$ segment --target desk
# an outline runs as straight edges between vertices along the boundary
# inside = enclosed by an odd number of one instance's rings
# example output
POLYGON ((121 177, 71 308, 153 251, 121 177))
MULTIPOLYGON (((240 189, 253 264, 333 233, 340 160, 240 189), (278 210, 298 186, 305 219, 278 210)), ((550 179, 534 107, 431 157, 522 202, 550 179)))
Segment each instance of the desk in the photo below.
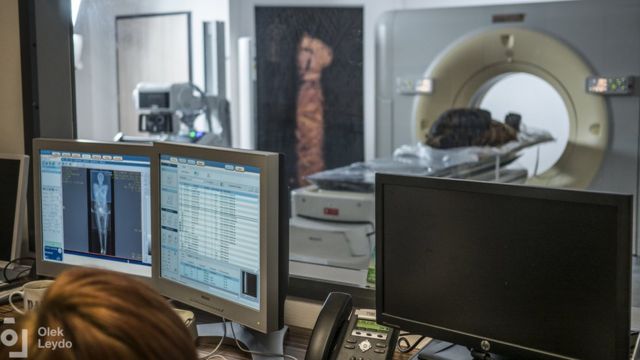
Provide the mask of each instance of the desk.
MULTIPOLYGON (((300 360, 304 359, 309 338, 311 334, 311 330, 297 327, 291 327, 285 339, 285 353, 293 356, 300 360)), ((244 360, 252 358, 247 354, 242 352, 233 344, 225 342, 222 346, 218 353, 230 360, 244 360)), ((0 318, 9 317, 20 317, 8 304, 0 306, 0 318)), ((197 347, 200 356, 212 350, 216 344, 202 343, 197 345, 197 347)), ((414 353, 404 354, 396 351, 392 360, 405 360, 410 358, 414 353)), ((1 331, 3 326, 0 326, 1 331)))

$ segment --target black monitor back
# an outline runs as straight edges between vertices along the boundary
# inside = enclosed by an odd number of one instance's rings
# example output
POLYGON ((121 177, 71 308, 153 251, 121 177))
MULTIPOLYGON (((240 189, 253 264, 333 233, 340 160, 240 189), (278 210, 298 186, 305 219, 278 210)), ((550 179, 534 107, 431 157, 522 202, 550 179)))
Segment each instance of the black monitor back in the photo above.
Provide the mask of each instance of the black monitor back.
POLYGON ((534 358, 622 359, 629 356, 630 275, 632 227, 632 196, 442 179, 378 175, 376 181, 377 231, 377 308, 380 322, 477 349, 489 344, 491 352, 534 358))
POLYGON ((14 232, 16 217, 16 208, 18 200, 18 195, 20 187, 21 161, 17 159, 0 159, 0 197, 1 201, 0 206, 0 262, 6 262, 11 261, 14 255, 12 252, 15 240, 14 232))

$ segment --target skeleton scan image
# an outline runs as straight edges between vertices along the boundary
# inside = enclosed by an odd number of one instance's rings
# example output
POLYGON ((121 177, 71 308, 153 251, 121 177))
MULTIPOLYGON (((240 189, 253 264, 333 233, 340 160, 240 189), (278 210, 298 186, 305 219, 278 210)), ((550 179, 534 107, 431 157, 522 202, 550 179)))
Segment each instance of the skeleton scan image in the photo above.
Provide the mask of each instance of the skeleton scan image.
MULTIPOLYGON (((92 205, 91 210, 94 216, 93 223, 97 232, 99 241, 99 253, 113 255, 113 246, 109 246, 111 251, 108 251, 108 241, 109 237, 112 233, 111 226, 111 206, 112 202, 110 196, 112 194, 111 185, 112 174, 104 171, 96 171, 92 170, 90 174, 92 178, 92 205)), ((91 243, 94 238, 90 238, 90 248, 95 248, 91 243)))
POLYGON ((42 196, 41 200, 43 211, 47 215, 42 217, 44 261, 73 265, 96 266, 148 277, 151 275, 151 246, 150 159, 146 156, 121 155, 106 153, 92 153, 76 151, 41 150, 42 196))

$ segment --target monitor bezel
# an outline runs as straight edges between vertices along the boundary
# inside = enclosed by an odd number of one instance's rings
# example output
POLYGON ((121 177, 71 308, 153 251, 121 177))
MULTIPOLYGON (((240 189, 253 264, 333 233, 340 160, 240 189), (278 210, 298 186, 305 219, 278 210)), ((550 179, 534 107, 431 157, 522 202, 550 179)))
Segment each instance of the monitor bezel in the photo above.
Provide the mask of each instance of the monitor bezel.
MULTIPOLYGON (((631 274, 633 195, 588 191, 493 183, 476 181, 395 175, 378 173, 375 180, 376 206, 376 224, 377 228, 376 241, 376 298, 377 320, 381 324, 420 334, 472 348, 481 349, 481 341, 490 340, 491 351, 501 355, 520 357, 534 357, 540 359, 571 359, 565 355, 551 353, 541 349, 534 349, 511 343, 504 339, 490 339, 456 330, 436 326, 397 316, 385 311, 384 302, 384 211, 384 189, 386 185, 392 185, 466 192, 472 192, 519 197, 613 206, 618 210, 618 232, 616 236, 617 269, 616 270, 617 306, 615 310, 616 322, 615 346, 616 359, 624 359, 629 357, 629 342, 631 291, 631 274)), ((409 286, 417 286, 413 282, 409 286)))
POLYGON ((283 167, 280 163, 280 155, 276 153, 163 142, 154 144, 157 148, 158 170, 152 174, 152 181, 155 192, 153 197, 160 201, 160 177, 161 171, 160 157, 165 155, 251 166, 260 168, 260 239, 260 277, 259 281, 260 309, 256 310, 176 282, 161 276, 161 262, 162 256, 160 226, 160 206, 155 206, 152 221, 152 231, 157 231, 152 246, 153 257, 160 260, 153 262, 152 270, 155 287, 162 295, 261 332, 266 333, 280 329, 283 325, 283 289, 286 289, 286 281, 282 278, 283 270, 281 262, 287 260, 281 251, 285 242, 280 237, 281 230, 280 171, 283 167), (279 214, 276 218, 272 214, 279 214))
MULTIPOLYGON (((103 153, 140 156, 147 156, 150 160, 150 185, 151 207, 150 214, 152 218, 154 213, 153 183, 152 179, 154 171, 157 167, 155 150, 151 143, 147 144, 115 143, 81 140, 51 139, 38 138, 33 140, 33 172, 34 208, 36 268, 37 275, 54 278, 65 270, 80 266, 58 263, 44 260, 43 256, 42 225, 42 215, 40 189, 41 191, 41 170, 40 165, 41 161, 40 150, 55 150, 69 152, 103 153)), ((152 284, 153 273, 148 277, 123 272, 120 273, 139 279, 148 284, 152 284)), ((153 243, 153 221, 151 221, 151 234, 153 243)), ((152 264, 156 261, 152 254, 152 264)))
POLYGON ((27 204, 26 196, 27 192, 28 182, 29 156, 20 154, 0 153, 0 159, 5 160, 14 160, 19 162, 16 199, 13 220, 12 236, 11 239, 12 243, 9 261, 0 260, 0 268, 8 265, 11 261, 20 257, 23 240, 22 237, 22 232, 24 224, 26 204, 27 204))

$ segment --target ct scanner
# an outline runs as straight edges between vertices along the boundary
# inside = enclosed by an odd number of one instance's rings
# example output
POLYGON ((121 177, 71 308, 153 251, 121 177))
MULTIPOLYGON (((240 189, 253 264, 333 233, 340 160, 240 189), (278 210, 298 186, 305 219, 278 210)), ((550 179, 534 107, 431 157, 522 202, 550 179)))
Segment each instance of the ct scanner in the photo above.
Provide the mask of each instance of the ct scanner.
POLYGON ((558 161, 548 170, 527 180, 534 185, 582 188, 638 194, 639 184, 640 100, 634 86, 640 71, 640 0, 586 0, 562 2, 481 7, 393 11, 382 16, 376 30, 376 157, 388 156, 399 146, 424 140, 426 132, 441 113, 450 108, 477 106, 488 89, 503 77, 516 73, 532 74, 546 81, 561 95, 569 117, 568 142, 558 161))
MULTIPOLYGON (((529 74, 543 80, 561 98, 557 104, 566 108, 567 144, 559 149, 557 160, 549 169, 528 179, 528 183, 544 186, 581 188, 639 194, 640 94, 634 87, 640 72, 640 0, 584 0, 547 3, 396 11, 383 14, 376 27, 376 158, 388 157, 400 146, 424 141, 426 134, 439 115, 450 108, 479 106, 497 84, 513 74, 529 74)), ((292 218, 290 223, 291 275, 349 283, 360 286, 367 286, 369 251, 356 251, 370 248, 373 222, 373 194, 325 191, 303 188, 292 193, 292 218)), ((525 124, 532 119, 522 117, 525 124)), ((518 113, 519 108, 507 109, 518 113)))

